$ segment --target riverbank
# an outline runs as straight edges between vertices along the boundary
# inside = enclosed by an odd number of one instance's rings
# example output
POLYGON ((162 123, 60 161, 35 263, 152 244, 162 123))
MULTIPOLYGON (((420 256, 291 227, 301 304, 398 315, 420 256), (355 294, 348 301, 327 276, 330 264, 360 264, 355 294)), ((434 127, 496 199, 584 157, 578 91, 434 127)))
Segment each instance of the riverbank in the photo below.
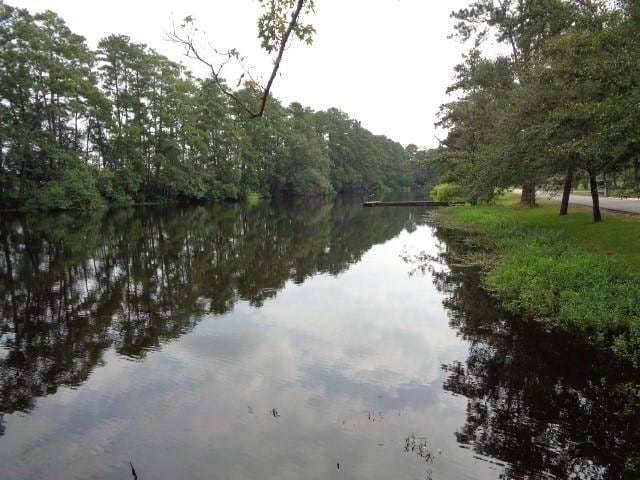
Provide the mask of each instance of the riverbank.
POLYGON ((557 204, 542 200, 538 209, 521 208, 515 195, 503 196, 494 206, 459 207, 442 210, 439 215, 443 224, 475 233, 487 248, 483 253, 477 253, 475 260, 481 262, 485 271, 484 284, 501 299, 506 308, 521 315, 539 320, 554 328, 562 328, 581 333, 589 340, 613 351, 620 356, 640 366, 640 252, 637 247, 637 240, 640 236, 640 222, 637 218, 607 213, 604 223, 593 224, 590 209, 571 206, 569 216, 559 217, 557 204))

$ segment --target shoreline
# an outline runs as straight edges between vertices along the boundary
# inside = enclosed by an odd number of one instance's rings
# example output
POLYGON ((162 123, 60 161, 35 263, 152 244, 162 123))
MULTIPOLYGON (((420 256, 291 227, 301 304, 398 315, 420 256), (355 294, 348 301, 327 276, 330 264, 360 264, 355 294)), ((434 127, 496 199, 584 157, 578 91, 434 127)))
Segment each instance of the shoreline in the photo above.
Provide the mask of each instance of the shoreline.
POLYGON ((517 196, 505 194, 494 206, 469 206, 444 209, 438 213, 438 222, 444 226, 472 233, 487 248, 480 252, 470 252, 470 260, 481 266, 483 286, 497 297, 503 307, 512 313, 540 321, 547 327, 559 328, 579 334, 587 341, 601 347, 612 350, 617 357, 640 368, 640 282, 640 254, 635 251, 636 239, 640 237, 640 220, 628 215, 608 215, 602 224, 594 224, 590 219, 590 209, 572 206, 567 217, 559 217, 556 204, 542 200, 540 207, 532 209, 519 208, 517 196))

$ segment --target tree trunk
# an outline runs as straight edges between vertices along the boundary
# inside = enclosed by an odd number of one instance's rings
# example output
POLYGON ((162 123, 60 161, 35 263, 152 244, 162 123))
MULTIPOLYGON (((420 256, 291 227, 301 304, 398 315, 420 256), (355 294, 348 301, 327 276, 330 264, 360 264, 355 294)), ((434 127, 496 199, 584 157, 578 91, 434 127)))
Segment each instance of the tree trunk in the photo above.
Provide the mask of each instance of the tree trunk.
POLYGON ((3 201, 4 197, 4 192, 3 188, 4 182, 4 163, 3 150, 4 152, 3 142, 1 138, 0 140, 0 203, 3 201))
POLYGON ((522 188, 521 203, 522 206, 531 207, 536 207, 536 187, 534 181, 529 181, 524 183, 522 188))
POLYGON ((636 188, 640 188, 640 156, 636 156, 633 163, 634 167, 634 176, 635 186, 636 188))
POLYGON ((568 211, 569 203, 569 199, 572 187, 573 178, 574 174, 572 167, 568 169, 565 179, 562 198, 560 211, 560 215, 563 216, 567 215, 568 211))
POLYGON ((602 219, 600 209, 599 200, 599 196, 596 178, 596 175, 589 170, 590 187, 592 199, 593 207, 593 214, 594 222, 600 222, 602 219))

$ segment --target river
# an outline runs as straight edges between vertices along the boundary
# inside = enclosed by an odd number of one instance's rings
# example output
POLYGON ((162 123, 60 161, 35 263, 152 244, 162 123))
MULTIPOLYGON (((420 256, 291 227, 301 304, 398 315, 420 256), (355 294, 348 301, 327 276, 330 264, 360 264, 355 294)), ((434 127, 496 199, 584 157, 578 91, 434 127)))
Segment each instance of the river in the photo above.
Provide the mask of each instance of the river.
POLYGON ((386 479, 621 478, 640 468, 639 399, 623 386, 639 381, 637 373, 568 336, 508 315, 480 288, 478 270, 459 261, 461 251, 479 247, 463 234, 437 226, 432 212, 423 208, 363 208, 357 198, 332 201, 122 209, 93 214, 0 214, 0 416, 0 479, 132 479, 132 465, 138 479, 386 479))

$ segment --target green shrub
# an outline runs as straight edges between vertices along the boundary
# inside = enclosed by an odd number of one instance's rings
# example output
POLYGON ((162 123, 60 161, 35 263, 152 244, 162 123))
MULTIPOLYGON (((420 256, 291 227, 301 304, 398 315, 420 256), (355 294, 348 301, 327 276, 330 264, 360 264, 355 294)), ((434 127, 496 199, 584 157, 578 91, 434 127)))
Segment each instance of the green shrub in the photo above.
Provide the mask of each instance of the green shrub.
POLYGON ((106 200, 109 204, 124 205, 130 205, 135 203, 139 198, 139 192, 142 182, 142 177, 134 169, 129 166, 125 166, 116 171, 110 170, 100 170, 97 175, 97 186, 100 193, 106 200))
POLYGON ((452 183, 441 183, 434 186, 430 192, 431 198, 437 201, 462 202, 466 201, 468 197, 468 191, 463 185, 451 182, 452 183))
POLYGON ((293 194, 300 196, 322 196, 330 194, 333 190, 333 189, 329 180, 323 173, 316 169, 308 168, 293 175, 293 194))
POLYGON ((27 203, 27 207, 42 210, 91 210, 104 206, 104 201, 98 189, 96 182, 96 173, 91 167, 76 160, 72 160, 56 177, 46 183, 36 191, 33 198, 27 203))
POLYGON ((609 195, 613 197, 622 198, 640 198, 640 190, 633 188, 617 188, 619 189, 614 189, 610 191, 609 195))

